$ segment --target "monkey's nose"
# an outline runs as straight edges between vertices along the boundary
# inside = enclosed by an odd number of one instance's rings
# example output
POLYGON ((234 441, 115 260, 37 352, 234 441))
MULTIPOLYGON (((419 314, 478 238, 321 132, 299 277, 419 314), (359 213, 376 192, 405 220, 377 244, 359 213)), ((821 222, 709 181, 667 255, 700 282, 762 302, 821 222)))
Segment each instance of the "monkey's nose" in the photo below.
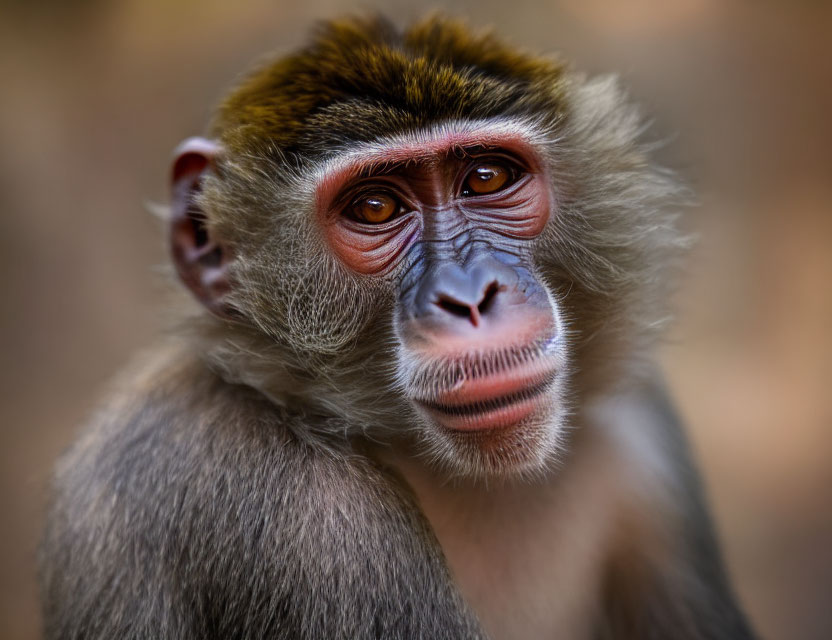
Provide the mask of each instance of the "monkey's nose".
POLYGON ((479 326, 482 321, 482 316, 488 314, 499 291, 504 288, 494 279, 480 290, 474 299, 467 300, 462 296, 444 292, 438 292, 437 297, 434 304, 444 311, 454 316, 466 319, 475 327, 479 326))
POLYGON ((505 305, 500 301, 515 288, 517 278, 512 269, 495 260, 482 259, 463 265, 449 261, 433 265, 425 274, 412 302, 413 319, 439 323, 448 329, 455 328, 461 330, 476 328, 486 324, 496 328, 505 305))

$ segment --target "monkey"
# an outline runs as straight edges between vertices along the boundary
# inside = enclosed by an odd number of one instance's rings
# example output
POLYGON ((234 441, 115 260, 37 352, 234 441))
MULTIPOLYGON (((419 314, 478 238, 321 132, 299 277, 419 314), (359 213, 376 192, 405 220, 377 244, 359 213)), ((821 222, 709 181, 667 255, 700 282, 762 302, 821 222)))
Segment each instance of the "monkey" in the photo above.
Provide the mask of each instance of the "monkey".
POLYGON ((515 638, 737 640, 754 638, 729 583, 686 441, 652 354, 668 318, 672 281, 689 241, 677 222, 688 195, 678 179, 653 161, 639 111, 614 77, 590 78, 555 57, 527 53, 452 19, 434 15, 401 30, 380 16, 323 22, 303 48, 259 63, 221 101, 205 136, 187 139, 174 154, 167 228, 173 272, 191 295, 176 329, 141 356, 114 382, 112 394, 59 463, 39 557, 44 627, 48 639, 156 639, 515 638))

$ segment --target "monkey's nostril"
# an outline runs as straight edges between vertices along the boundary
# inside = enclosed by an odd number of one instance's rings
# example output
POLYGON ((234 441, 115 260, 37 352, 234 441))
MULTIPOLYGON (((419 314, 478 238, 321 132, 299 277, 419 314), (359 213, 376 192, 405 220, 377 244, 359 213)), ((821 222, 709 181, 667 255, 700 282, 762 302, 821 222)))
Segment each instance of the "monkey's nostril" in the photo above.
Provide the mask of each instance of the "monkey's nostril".
POLYGON ((481 315, 486 313, 491 306, 493 301, 500 289, 500 287, 496 281, 489 284, 480 303, 476 306, 481 315))
POLYGON ((475 304, 467 304, 445 294, 440 294, 434 304, 445 311, 457 317, 467 319, 475 326, 479 326, 482 316, 486 314, 493 305, 493 302, 497 294, 502 288, 495 280, 488 285, 483 293, 479 303, 475 304))
POLYGON ((436 305, 453 315, 464 318, 471 316, 471 309, 468 305, 462 304, 446 296, 440 296, 436 303, 436 305))
POLYGON ((470 320, 474 326, 478 326, 481 320, 481 316, 487 313, 489 309, 493 306, 493 302, 497 294, 502 288, 495 280, 488 285, 483 293, 479 303, 475 304, 466 304, 446 294, 440 294, 434 303, 440 308, 454 316, 470 320))

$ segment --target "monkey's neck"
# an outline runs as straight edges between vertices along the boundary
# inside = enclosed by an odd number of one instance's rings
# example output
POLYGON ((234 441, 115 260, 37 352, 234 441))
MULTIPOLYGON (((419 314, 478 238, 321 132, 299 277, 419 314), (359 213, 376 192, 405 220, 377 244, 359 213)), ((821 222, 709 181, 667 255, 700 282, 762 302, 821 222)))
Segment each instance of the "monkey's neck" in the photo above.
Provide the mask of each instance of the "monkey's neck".
POLYGON ((545 474, 529 479, 492 482, 452 480, 439 476, 426 463, 393 446, 379 450, 378 458, 397 473, 409 487, 436 536, 462 594, 482 622, 490 638, 545 637, 589 638, 590 630, 587 623, 596 607, 604 561, 603 554, 614 528, 613 518, 623 490, 614 454, 601 434, 589 425, 582 425, 563 457, 545 474), (556 600, 551 598, 552 593, 560 594, 556 600))

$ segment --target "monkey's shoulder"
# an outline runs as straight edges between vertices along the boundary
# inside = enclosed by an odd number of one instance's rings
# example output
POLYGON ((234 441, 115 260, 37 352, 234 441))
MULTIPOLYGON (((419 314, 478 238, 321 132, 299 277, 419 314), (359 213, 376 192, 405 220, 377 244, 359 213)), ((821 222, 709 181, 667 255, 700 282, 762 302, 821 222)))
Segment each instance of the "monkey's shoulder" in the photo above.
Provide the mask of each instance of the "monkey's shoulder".
MULTIPOLYGON (((365 457, 314 445, 292 434, 287 415, 251 389, 228 384, 196 362, 130 374, 60 464, 44 546, 46 602, 89 609, 89 617, 121 625, 121 617, 139 613, 147 618, 132 623, 138 637, 295 637, 299 638, 352 637, 382 637, 477 637, 476 624, 455 590, 429 526, 406 491, 365 457), (161 635, 155 615, 162 607, 186 630, 161 635)), ((135 637, 114 626, 103 637, 135 637)))
POLYGON ((382 494, 400 495, 391 485, 392 479, 365 458, 351 453, 346 443, 324 445, 308 435, 312 428, 304 417, 279 407, 250 387, 228 383, 195 358, 178 361, 168 358, 132 369, 120 377, 115 389, 58 467, 58 486, 64 488, 106 490, 126 505, 158 501, 199 508, 222 511, 243 507, 249 512, 269 512, 272 519, 283 513, 359 507, 363 501, 377 504, 387 499, 382 494))

